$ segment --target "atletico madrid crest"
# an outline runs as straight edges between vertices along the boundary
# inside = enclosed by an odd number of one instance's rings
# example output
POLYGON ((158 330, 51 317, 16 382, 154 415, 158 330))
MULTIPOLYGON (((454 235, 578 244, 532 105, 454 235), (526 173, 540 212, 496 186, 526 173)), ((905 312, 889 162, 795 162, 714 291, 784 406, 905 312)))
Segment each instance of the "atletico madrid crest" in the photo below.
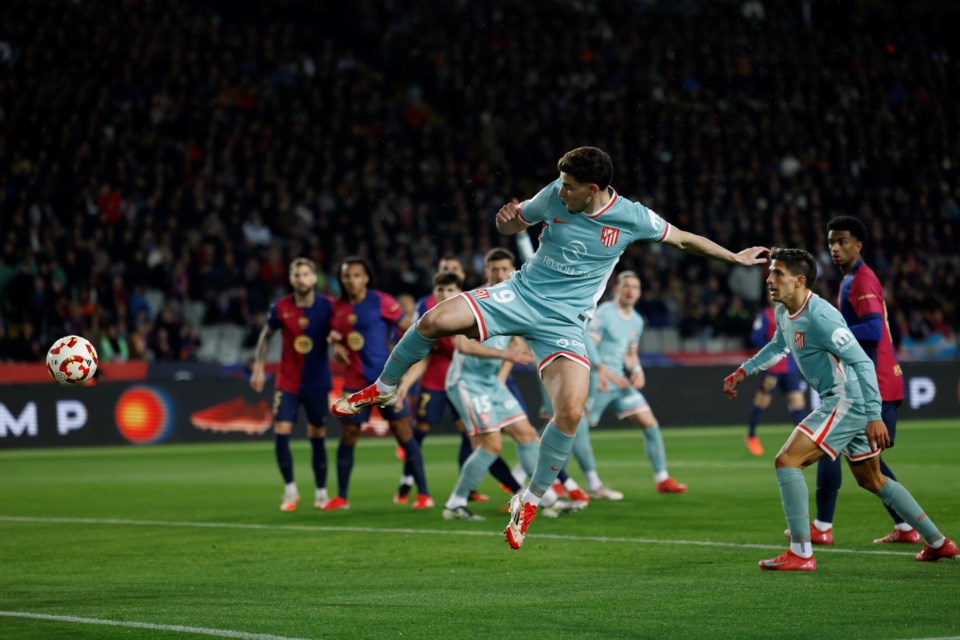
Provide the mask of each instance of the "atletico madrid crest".
POLYGON ((617 243, 619 236, 619 229, 613 227, 605 226, 602 229, 600 238, 603 245, 609 248, 613 246, 617 243))
POLYGON ((796 347, 800 350, 802 350, 804 346, 805 335, 804 332, 795 331, 794 336, 794 340, 796 347))

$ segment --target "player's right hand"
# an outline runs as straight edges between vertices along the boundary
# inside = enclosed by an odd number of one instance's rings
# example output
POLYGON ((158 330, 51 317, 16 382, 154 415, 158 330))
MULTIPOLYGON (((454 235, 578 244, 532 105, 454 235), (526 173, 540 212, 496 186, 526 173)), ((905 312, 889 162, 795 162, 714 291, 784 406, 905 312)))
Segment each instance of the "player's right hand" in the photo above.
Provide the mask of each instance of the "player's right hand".
POLYGON ((251 374, 250 381, 250 385, 253 390, 258 393, 262 392, 265 382, 265 376, 263 364, 258 365, 254 364, 251 374))
POLYGON ((510 202, 502 206, 496 217, 496 222, 499 224, 503 224, 514 220, 519 214, 519 202, 515 199, 510 202))
POLYGON ((739 367, 736 371, 724 378, 723 391, 730 399, 737 397, 737 392, 736 388, 738 384, 744 380, 746 376, 744 370, 739 367))

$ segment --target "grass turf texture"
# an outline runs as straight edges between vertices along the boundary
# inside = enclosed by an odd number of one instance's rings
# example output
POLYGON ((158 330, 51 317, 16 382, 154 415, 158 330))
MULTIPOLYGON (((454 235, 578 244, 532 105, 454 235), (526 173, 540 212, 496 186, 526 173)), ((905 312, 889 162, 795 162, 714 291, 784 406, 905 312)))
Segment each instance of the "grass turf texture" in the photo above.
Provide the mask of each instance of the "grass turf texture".
MULTIPOLYGON (((483 523, 444 522, 439 509, 456 480, 456 440, 449 436, 430 436, 424 449, 436 510, 418 511, 391 503, 400 470, 392 440, 363 440, 358 449, 348 512, 321 513, 313 509, 309 448, 302 438, 293 447, 302 501, 296 513, 279 513, 281 486, 270 443, 0 451, 0 610, 308 638, 378 637, 655 638, 923 638, 956 635, 960 629, 960 562, 915 563, 918 546, 872 544, 893 526, 878 500, 857 487, 847 470, 838 506, 834 548, 817 550, 818 570, 812 573, 760 572, 756 563, 787 548, 771 457, 790 431, 784 426, 764 426, 760 434, 769 453, 762 459, 747 454, 742 427, 664 429, 672 475, 691 487, 683 496, 656 494, 639 432, 628 430, 594 430, 593 439, 602 478, 627 496, 621 503, 595 501, 583 512, 553 520, 537 518, 521 551, 511 551, 501 537, 507 516, 498 512, 506 497, 490 478, 480 488, 494 499, 471 507, 488 519, 483 523)), ((960 422, 904 422, 898 428, 898 444, 885 458, 947 536, 960 538, 960 422)), ((0 638, 200 638, 204 634, 0 616, 0 638)), ((330 486, 335 491, 335 443, 330 443, 330 486)), ((806 471, 813 506, 815 469, 806 471)))

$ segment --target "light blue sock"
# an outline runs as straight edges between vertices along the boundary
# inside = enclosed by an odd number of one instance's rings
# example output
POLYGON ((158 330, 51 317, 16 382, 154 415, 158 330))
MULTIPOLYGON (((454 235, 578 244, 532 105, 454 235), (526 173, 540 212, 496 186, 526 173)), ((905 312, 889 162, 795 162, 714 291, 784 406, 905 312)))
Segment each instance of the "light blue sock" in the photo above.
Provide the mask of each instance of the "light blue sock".
POLYGON ((469 494, 480 484, 488 472, 489 468, 498 457, 480 447, 477 447, 471 454, 464 463, 461 469, 459 479, 454 491, 455 495, 465 500, 469 498, 469 494))
POLYGON ((776 475, 781 495, 782 504, 791 537, 791 542, 800 544, 805 547, 811 544, 809 524, 809 499, 807 486, 801 469, 795 468, 776 468, 776 475))
POLYGON ((590 438, 590 430, 589 423, 586 417, 582 417, 578 426, 574 441, 572 452, 583 472, 587 473, 596 471, 596 464, 593 450, 590 438))
POLYGON ((664 444, 658 424, 654 426, 642 429, 645 441, 645 450, 652 467, 655 475, 666 472, 667 466, 664 444))
POLYGON ((522 445, 517 442, 516 448, 520 464, 528 476, 532 476, 536 466, 538 455, 538 446, 535 439, 530 442, 522 445))
POLYGON ((556 479, 559 472, 564 468, 573 447, 574 437, 563 433, 551 421, 544 429, 540 440, 538 458, 528 489, 534 496, 541 497, 556 479))
POLYGON ((944 537, 936 526, 926 515, 920 506, 907 489, 896 481, 888 478, 886 482, 877 495, 885 505, 893 509, 908 523, 915 528, 928 543, 938 541, 944 537))
POLYGON ((402 376, 412 365, 426 357, 437 340, 425 338, 418 330, 416 323, 407 331, 394 348, 387 360, 379 380, 389 385, 397 385, 402 376))

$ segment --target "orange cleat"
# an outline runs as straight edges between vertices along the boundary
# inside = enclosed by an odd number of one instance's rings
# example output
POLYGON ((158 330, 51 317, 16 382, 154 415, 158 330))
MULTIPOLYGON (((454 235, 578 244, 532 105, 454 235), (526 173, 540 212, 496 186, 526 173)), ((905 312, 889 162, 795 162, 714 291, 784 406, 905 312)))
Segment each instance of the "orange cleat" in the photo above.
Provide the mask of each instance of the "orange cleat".
POLYGON ((471 491, 468 497, 468 500, 480 503, 489 502, 490 498, 488 495, 479 493, 475 491, 471 491))
POLYGON ((677 483, 673 478, 668 477, 668 478, 656 484, 656 490, 660 493, 670 493, 679 494, 687 491, 687 485, 677 483))
POLYGON ((757 436, 747 436, 746 439, 746 444, 749 451, 752 455, 757 456, 761 456, 764 454, 764 450, 762 444, 757 436))
POLYGON ((412 509, 429 509, 434 507, 435 503, 431 496, 428 495, 418 494, 415 500, 412 509))
POLYGON ((944 538, 944 542, 942 546, 936 549, 925 544, 922 550, 916 556, 916 561, 935 562, 942 558, 955 558, 958 554, 958 547, 955 542, 948 538, 944 538))
POLYGON ((347 510, 350 508, 349 501, 339 496, 336 496, 327 503, 325 507, 323 507, 323 511, 347 510))
POLYGON ((895 528, 891 533, 883 537, 874 540, 873 542, 878 544, 887 543, 897 543, 918 544, 922 542, 920 534, 914 529, 906 530, 906 531, 895 528))
POLYGON ((569 495, 563 484, 560 480, 555 480, 551 487, 559 498, 569 497, 569 495))
POLYGON ((408 504, 410 499, 411 485, 401 484, 393 498, 393 502, 396 504, 408 504))
POLYGON ((331 413, 341 417, 350 417, 356 415, 365 409, 373 406, 382 407, 392 405, 396 400, 397 395, 395 390, 389 393, 381 394, 377 388, 375 383, 362 390, 340 398, 331 407, 331 413))
POLYGON ((537 516, 537 507, 530 503, 522 503, 521 495, 517 494, 510 500, 510 520, 504 531, 505 538, 511 548, 515 550, 519 549, 523 544, 528 527, 537 516))
POLYGON ((812 571, 816 569, 816 562, 815 557, 803 558, 794 553, 792 550, 787 550, 775 558, 768 560, 761 560, 758 567, 763 570, 796 571, 812 571))
POLYGON ((280 510, 284 512, 292 512, 296 510, 301 497, 297 494, 292 495, 285 495, 282 502, 280 506, 280 510))
POLYGON ((581 488, 578 487, 568 492, 568 496, 572 501, 577 502, 590 503, 590 496, 585 493, 581 488))

